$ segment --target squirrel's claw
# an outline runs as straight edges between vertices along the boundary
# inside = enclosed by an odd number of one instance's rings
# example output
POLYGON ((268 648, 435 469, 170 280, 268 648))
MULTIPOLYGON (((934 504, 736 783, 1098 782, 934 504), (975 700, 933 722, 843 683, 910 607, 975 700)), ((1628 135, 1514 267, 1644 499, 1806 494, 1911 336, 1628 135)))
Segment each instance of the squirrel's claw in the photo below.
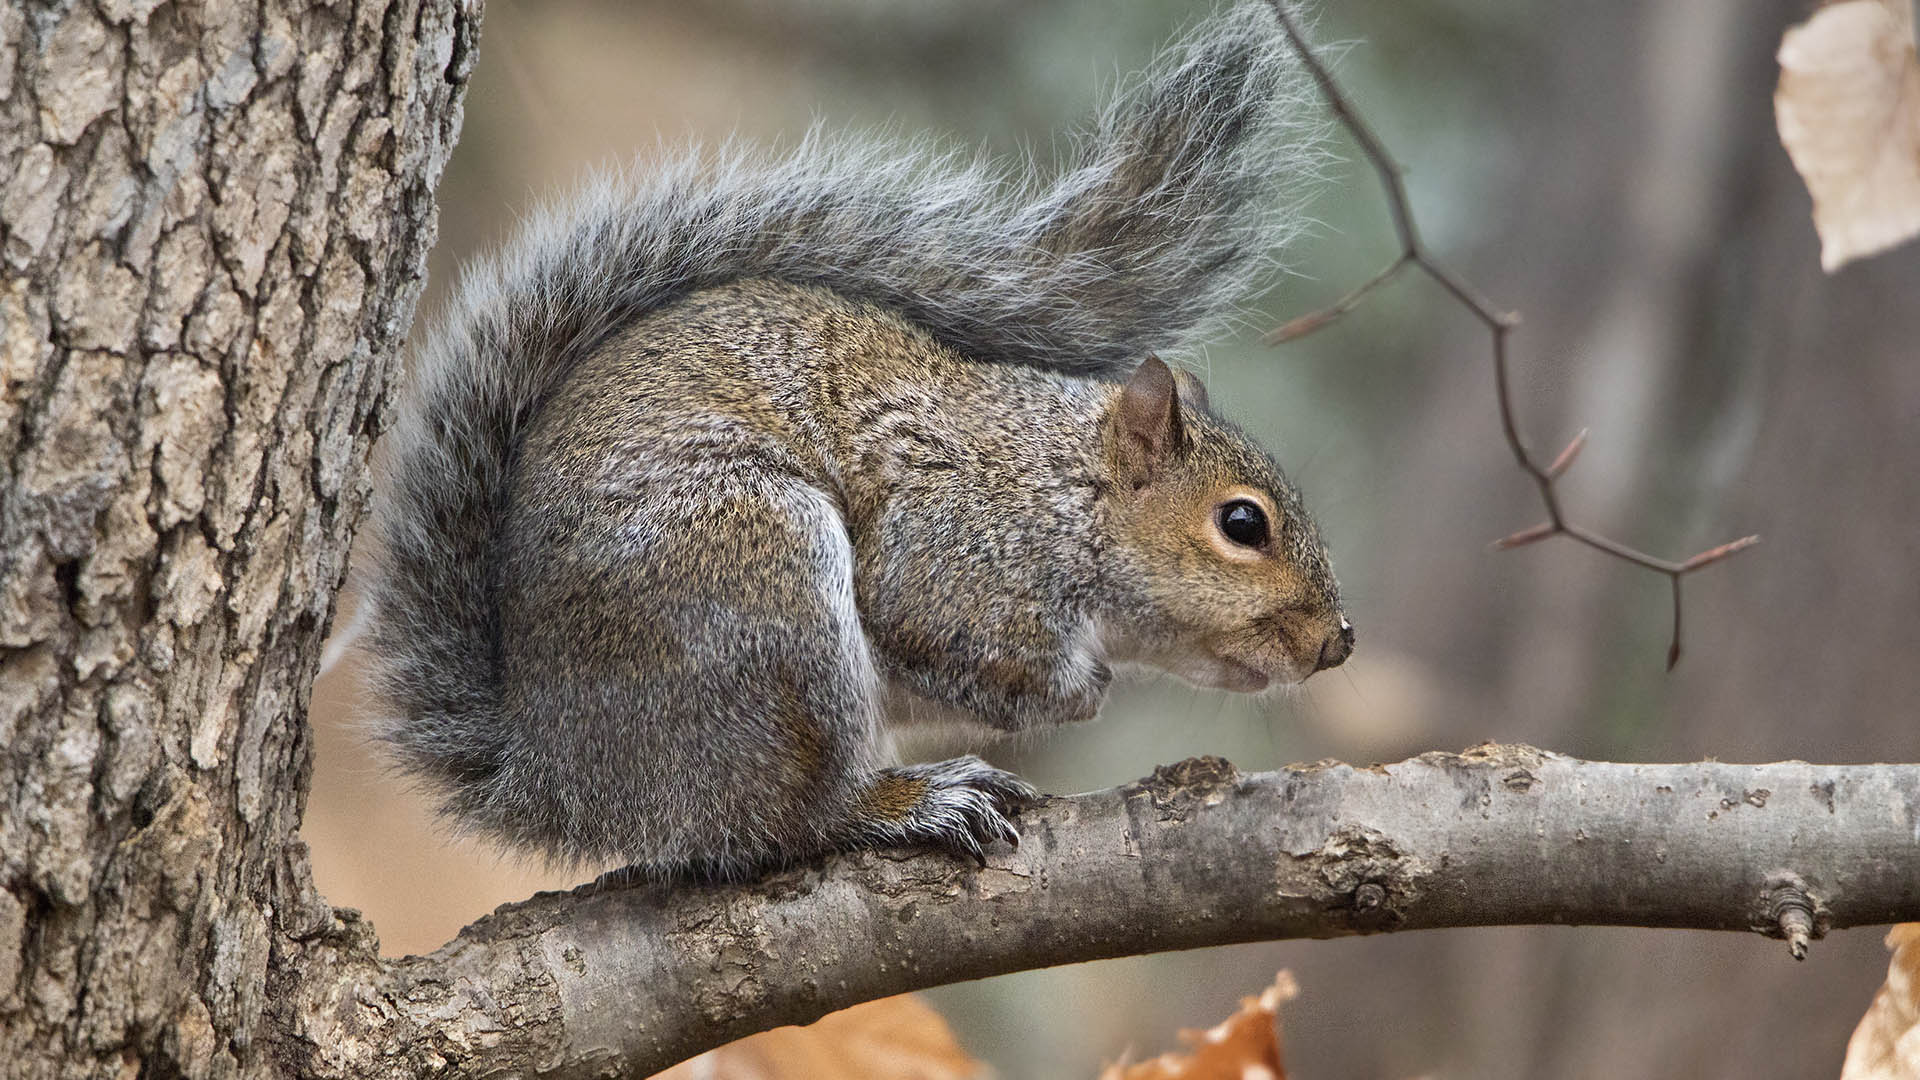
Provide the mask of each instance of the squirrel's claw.
POLYGON ((989 864, 984 846, 998 840, 1018 848, 1019 833, 1011 818, 1022 807, 1040 798, 1036 789, 1013 774, 995 768, 971 755, 940 762, 888 770, 888 776, 921 781, 926 786, 919 800, 897 819, 872 823, 869 835, 874 843, 906 845, 923 844, 938 847, 976 862, 983 867, 989 864))

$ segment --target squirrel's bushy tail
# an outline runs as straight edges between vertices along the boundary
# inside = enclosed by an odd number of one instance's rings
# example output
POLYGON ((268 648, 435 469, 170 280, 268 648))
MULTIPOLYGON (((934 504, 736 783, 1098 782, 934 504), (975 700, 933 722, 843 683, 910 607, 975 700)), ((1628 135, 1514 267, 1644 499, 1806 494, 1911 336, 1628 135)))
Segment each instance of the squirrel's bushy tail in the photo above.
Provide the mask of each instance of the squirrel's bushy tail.
POLYGON ((1150 350, 1174 351, 1221 326, 1274 266, 1273 253, 1303 225, 1302 196, 1319 164, 1307 81, 1266 5, 1247 3, 1219 14, 1165 53, 1074 142, 1058 175, 816 132, 779 158, 731 149, 592 185, 535 215, 518 240, 465 273, 441 323, 427 335, 389 435, 389 478, 376 522, 382 549, 371 646, 379 687, 398 712, 385 733, 408 767, 446 784, 455 816, 494 770, 511 726, 498 723, 498 615, 491 576, 509 462, 524 425, 571 369, 625 323, 701 288, 752 276, 816 285, 893 309, 968 357, 1098 376, 1121 372, 1150 350))

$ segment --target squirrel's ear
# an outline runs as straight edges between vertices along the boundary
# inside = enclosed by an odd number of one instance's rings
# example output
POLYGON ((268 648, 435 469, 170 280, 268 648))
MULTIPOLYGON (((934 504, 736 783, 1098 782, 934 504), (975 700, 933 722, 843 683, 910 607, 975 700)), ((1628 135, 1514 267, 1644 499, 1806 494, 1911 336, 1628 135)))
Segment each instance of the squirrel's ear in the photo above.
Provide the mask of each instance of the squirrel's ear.
POLYGON ((1126 382, 1117 404, 1117 421, 1123 463, 1135 489, 1144 486, 1168 455, 1180 449, 1185 441, 1181 417, 1179 383, 1173 371, 1157 355, 1149 355, 1126 382))
POLYGON ((1197 411, 1207 411, 1210 406, 1208 394, 1205 386, 1195 374, 1183 368, 1172 369, 1177 384, 1180 400, 1197 411))

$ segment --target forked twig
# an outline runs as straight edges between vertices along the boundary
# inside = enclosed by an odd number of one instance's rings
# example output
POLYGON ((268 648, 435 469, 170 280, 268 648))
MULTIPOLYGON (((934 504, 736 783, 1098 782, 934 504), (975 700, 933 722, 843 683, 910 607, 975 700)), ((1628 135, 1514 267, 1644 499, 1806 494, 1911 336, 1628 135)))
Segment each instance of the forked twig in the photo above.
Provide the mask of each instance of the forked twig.
POLYGON ((1283 0, 1268 0, 1291 44, 1318 87, 1329 108, 1351 134, 1382 184, 1400 249, 1395 259, 1370 279, 1328 307, 1288 321, 1265 336, 1265 343, 1277 344, 1305 336, 1333 322, 1360 304, 1368 294, 1410 266, 1417 267, 1478 319, 1490 331, 1498 410, 1504 437, 1515 460, 1535 484, 1546 512, 1546 520, 1496 541, 1494 547, 1506 550, 1561 535, 1622 561, 1665 575, 1672 585, 1673 631, 1666 664, 1670 671, 1681 656, 1681 582, 1685 576, 1759 543, 1758 535, 1749 535, 1676 562, 1656 557, 1569 521, 1562 507, 1556 483, 1584 448, 1588 433, 1583 429, 1549 464, 1541 465, 1521 437, 1513 403, 1508 356, 1508 336, 1519 320, 1516 314, 1496 310, 1477 290, 1432 257, 1423 244, 1414 219, 1399 168, 1370 126, 1365 122, 1309 46, 1283 0))

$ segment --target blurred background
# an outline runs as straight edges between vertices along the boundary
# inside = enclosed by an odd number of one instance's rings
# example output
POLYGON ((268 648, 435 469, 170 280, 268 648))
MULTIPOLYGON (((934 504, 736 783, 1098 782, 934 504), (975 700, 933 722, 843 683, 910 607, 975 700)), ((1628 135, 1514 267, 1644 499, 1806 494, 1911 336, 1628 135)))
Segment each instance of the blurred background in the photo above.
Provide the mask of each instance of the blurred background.
MULTIPOLYGON (((1249 330, 1185 361, 1207 371, 1213 400, 1273 446, 1323 520, 1360 634, 1354 661, 1294 696, 1256 702, 1159 683, 1125 690, 1099 724, 988 753, 1055 793, 1107 787, 1193 753, 1221 753, 1248 770, 1328 757, 1371 762, 1499 738, 1614 760, 1920 761, 1920 250, 1912 247, 1822 276, 1805 193, 1775 138, 1771 104, 1778 37, 1812 5, 1769 0, 1533 5, 1510 0, 1401 0, 1328 6, 1318 28, 1348 89, 1405 166, 1429 245, 1526 322, 1513 341, 1524 431, 1549 454, 1583 426, 1593 439, 1564 486, 1575 518, 1655 552, 1678 557, 1752 531, 1765 546, 1687 580, 1687 658, 1666 673, 1667 582, 1560 542, 1493 554, 1487 543, 1542 516, 1499 436, 1484 330, 1411 274, 1330 330, 1274 350, 1249 330)), ((1525 927, 1251 946, 1068 967, 944 989, 930 995, 970 1049, 1007 1078, 1091 1078, 1102 1061, 1170 1049, 1176 1028, 1212 1023, 1289 966, 1304 990, 1286 1012, 1289 1068, 1299 1077, 1829 1077, 1885 969, 1880 930, 1836 934, 1795 965, 1782 945, 1746 935, 1525 927)), ((458 263, 508 236, 522 210, 596 166, 650 158, 687 139, 791 139, 811 122, 895 128, 1047 157, 1057 132, 1207 5, 1163 0, 710 0, 706 3, 490 0, 463 136, 441 191, 441 236, 423 316, 434 312, 458 263)), ((315 690, 316 770, 306 829, 322 891, 336 904, 365 909, 394 954, 428 950, 498 903, 577 882, 444 837, 403 783, 386 774, 354 729, 365 709, 350 662, 315 690)), ((1342 137, 1347 164, 1316 204, 1317 235, 1291 255, 1296 274, 1259 304, 1273 324, 1331 301, 1395 254, 1376 182, 1342 137)))

